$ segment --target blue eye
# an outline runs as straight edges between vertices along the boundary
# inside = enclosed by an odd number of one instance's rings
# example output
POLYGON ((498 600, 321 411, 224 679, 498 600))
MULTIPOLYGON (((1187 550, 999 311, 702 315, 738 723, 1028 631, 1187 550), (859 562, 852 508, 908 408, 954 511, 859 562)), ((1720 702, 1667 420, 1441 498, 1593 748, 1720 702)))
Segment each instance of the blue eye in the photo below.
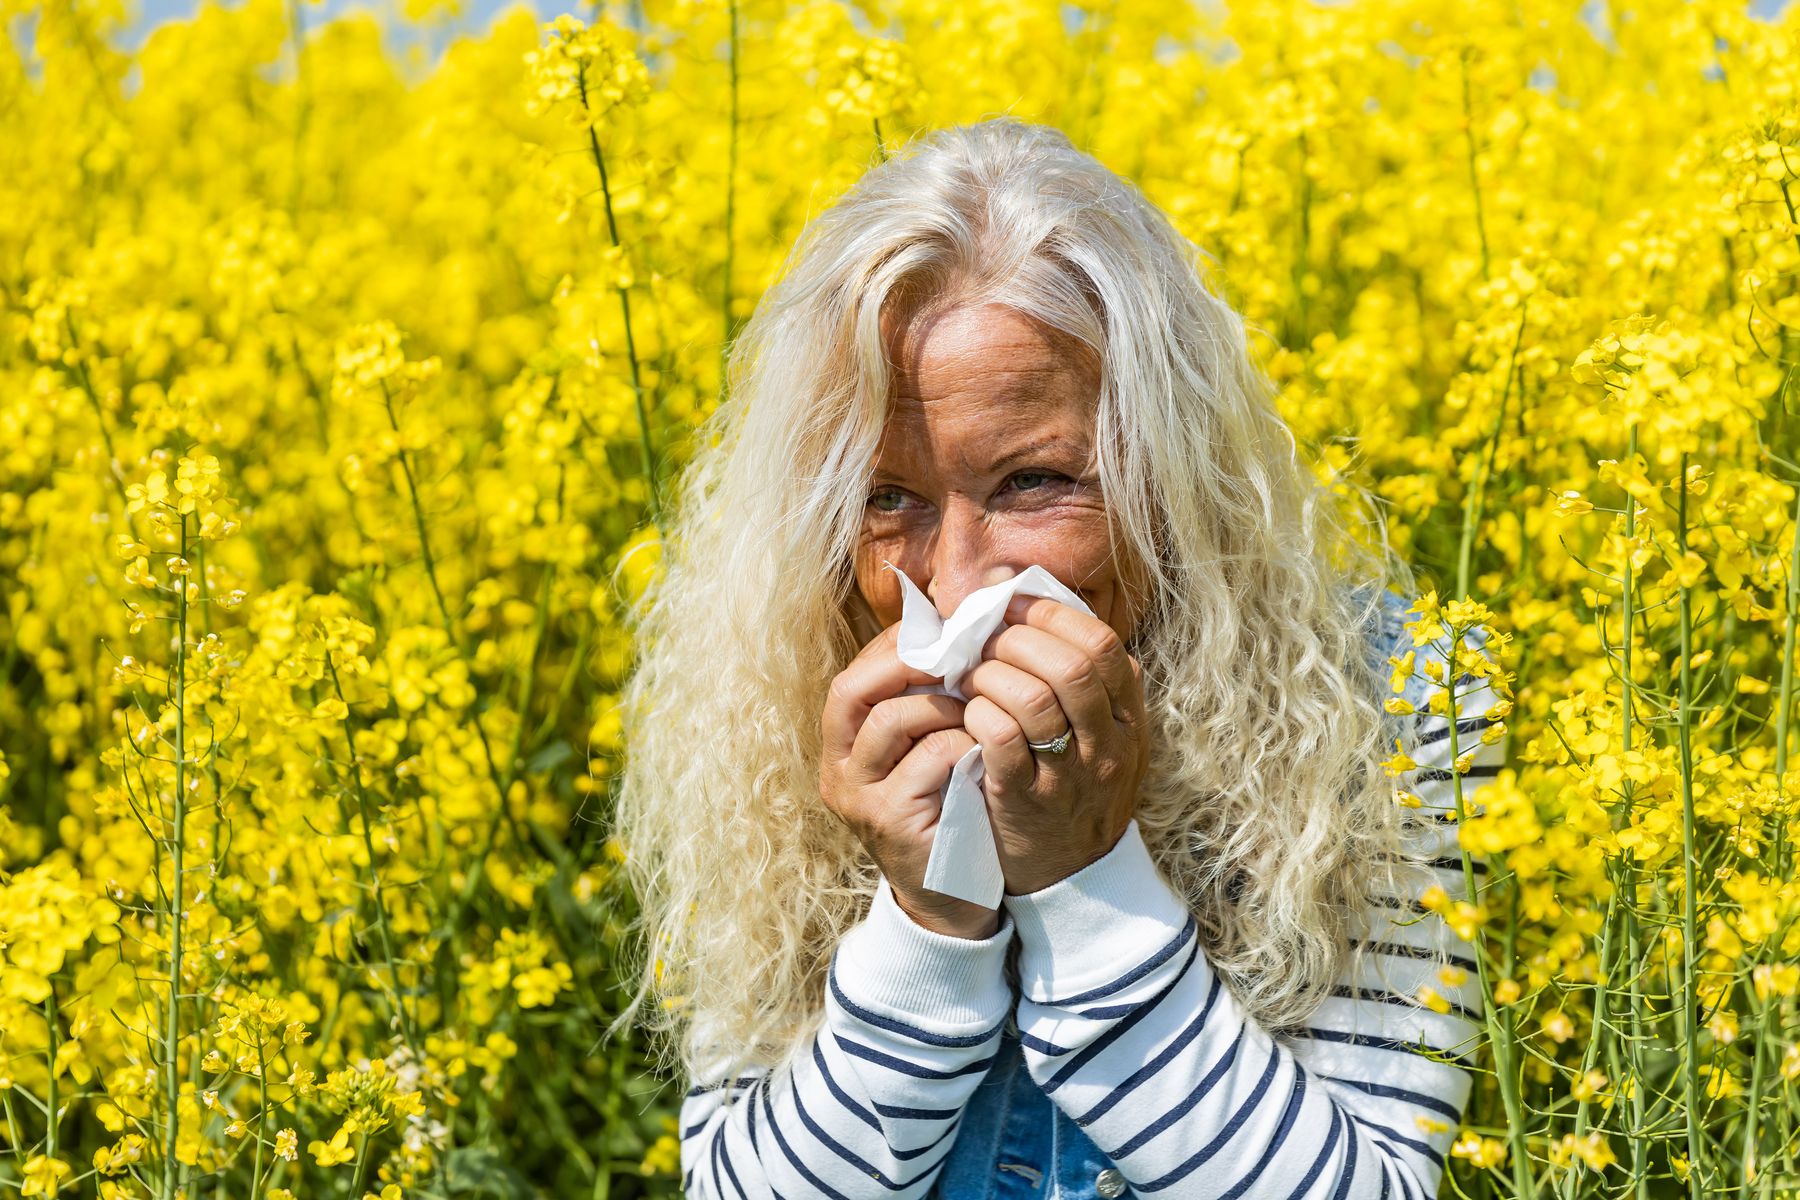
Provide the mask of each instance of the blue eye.
POLYGON ((1036 485, 1023 485, 1020 490, 1034 490, 1059 477, 1050 472, 1040 471, 1022 471, 1014 474, 1011 478, 1015 482, 1028 479, 1034 479, 1044 481, 1036 485))

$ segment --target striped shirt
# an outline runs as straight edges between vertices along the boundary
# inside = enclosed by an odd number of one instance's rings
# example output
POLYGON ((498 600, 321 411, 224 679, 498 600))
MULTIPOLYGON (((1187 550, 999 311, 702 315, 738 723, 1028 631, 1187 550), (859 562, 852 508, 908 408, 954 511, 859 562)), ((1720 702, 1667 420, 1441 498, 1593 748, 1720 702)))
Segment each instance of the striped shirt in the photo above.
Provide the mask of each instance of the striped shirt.
MULTIPOLYGON (((1414 900, 1371 903, 1352 934, 1371 951, 1345 972, 1302 1029, 1278 1040, 1250 1019, 1206 960, 1192 913, 1156 869, 1134 820, 1112 851, 1075 874, 1036 893, 1005 896, 1000 929, 983 941, 936 934, 911 922, 882 878, 866 919, 844 936, 830 964, 822 1024, 781 1067, 728 1080, 699 1070, 681 1108, 681 1163, 687 1196, 739 1200, 876 1197, 915 1200, 930 1190, 1011 1018, 1032 1079, 1114 1163, 1134 1194, 1185 1198, 1294 1197, 1424 1200, 1435 1195, 1468 1095, 1482 1005, 1472 949, 1414 900), (1445 1013, 1406 1001, 1425 985, 1449 1002, 1445 1013), (1019 941, 1017 990, 1005 979, 1004 958, 1014 937, 1019 941), (1428 957, 1435 947, 1453 963, 1443 971, 1428 957)), ((1449 897, 1467 899, 1458 849, 1447 718, 1425 711, 1423 675, 1408 682, 1417 740, 1407 747, 1416 765, 1395 781, 1439 813, 1411 831, 1449 897)), ((1496 696, 1486 679, 1458 678, 1458 749, 1474 757, 1463 783, 1465 806, 1505 760, 1507 736, 1481 741, 1496 696)), ((1418 650, 1415 668, 1448 658, 1448 635, 1418 650)), ((1393 645, 1396 657, 1412 647, 1404 631, 1393 645)), ((1486 648, 1476 631, 1464 644, 1486 648)))

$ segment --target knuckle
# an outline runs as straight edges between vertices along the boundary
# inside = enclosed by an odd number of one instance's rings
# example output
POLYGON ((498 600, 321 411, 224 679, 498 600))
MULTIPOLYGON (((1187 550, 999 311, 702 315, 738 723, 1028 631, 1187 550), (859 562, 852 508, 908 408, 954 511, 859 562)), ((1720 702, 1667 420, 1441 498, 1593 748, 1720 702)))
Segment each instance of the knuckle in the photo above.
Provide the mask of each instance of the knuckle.
POLYGON ((1082 654, 1069 663, 1065 669, 1065 679, 1072 686, 1078 689, 1085 689, 1099 682, 1100 677, 1096 661, 1082 654))
POLYGON ((1109 626, 1100 623, 1086 635, 1084 649, 1095 659, 1104 661, 1113 658, 1122 652, 1123 645, 1116 631, 1109 626))
POLYGON ((1031 686, 1024 702, 1024 707, 1028 715, 1035 718, 1048 718, 1059 710, 1060 704, 1054 688, 1040 682, 1031 686))
POLYGON ((897 733, 904 723, 904 707, 895 698, 879 702, 872 707, 865 722, 872 732, 885 740, 897 733))
POLYGON ((931 756, 953 760, 966 752, 968 748, 976 744, 975 739, 962 729, 943 729, 933 731, 925 736, 920 743, 931 756))

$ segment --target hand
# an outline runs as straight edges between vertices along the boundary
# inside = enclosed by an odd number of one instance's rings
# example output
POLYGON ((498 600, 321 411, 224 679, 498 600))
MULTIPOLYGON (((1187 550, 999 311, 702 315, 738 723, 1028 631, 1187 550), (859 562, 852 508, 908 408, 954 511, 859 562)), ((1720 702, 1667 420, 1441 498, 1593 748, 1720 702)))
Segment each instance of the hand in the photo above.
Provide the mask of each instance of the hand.
POLYGON ((900 906, 915 923, 940 933, 974 939, 990 937, 1001 925, 998 911, 925 889, 922 880, 941 811, 940 794, 956 761, 976 742, 963 727, 965 702, 944 694, 901 695, 909 686, 937 684, 936 678, 903 664, 897 656, 898 622, 877 635, 832 682, 821 716, 820 792, 825 805, 850 827, 885 875, 900 906))
POLYGON ((992 636, 962 687, 971 697, 964 711, 964 726, 983 747, 984 789, 1009 895, 1039 891, 1099 859, 1118 842, 1135 812, 1138 788, 1148 765, 1150 745, 1140 666, 1114 630, 1103 621, 1054 600, 1016 595, 1005 612, 1008 624, 992 636), (1060 755, 1031 751, 1025 741, 1050 741, 1070 728, 1072 744, 1060 755))

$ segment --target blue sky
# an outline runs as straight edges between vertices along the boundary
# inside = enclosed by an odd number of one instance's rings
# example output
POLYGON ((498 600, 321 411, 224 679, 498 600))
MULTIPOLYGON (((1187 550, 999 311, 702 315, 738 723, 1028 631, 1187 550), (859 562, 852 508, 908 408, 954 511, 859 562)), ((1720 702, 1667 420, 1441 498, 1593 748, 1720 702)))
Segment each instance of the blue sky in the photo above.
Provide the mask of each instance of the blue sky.
MULTIPOLYGON (((412 43, 423 44, 427 61, 434 61, 444 48, 456 36, 484 31, 499 12, 516 4, 528 5, 545 21, 560 12, 573 11, 586 15, 587 6, 568 0, 463 0, 464 12, 451 23, 430 32, 392 20, 383 22, 390 29, 389 48, 395 52, 412 43)), ((137 47, 150 30, 168 21, 187 19, 204 3, 221 3, 221 0, 126 0, 127 7, 137 15, 117 42, 123 47, 137 47)), ((398 13, 400 0, 326 0, 304 6, 309 24, 322 23, 341 13, 361 9, 381 14, 398 13)), ((1779 14, 1791 0, 1748 0, 1748 10, 1755 16, 1767 18, 1779 14)), ((1582 8, 1583 16, 1599 30, 1609 9, 1608 0, 1586 0, 1582 8)), ((223 7, 236 7, 234 0, 223 0, 223 7)), ((1618 0, 1612 7, 1625 7, 1629 0, 1618 0)), ((29 42, 29 28, 20 31, 29 42)))

